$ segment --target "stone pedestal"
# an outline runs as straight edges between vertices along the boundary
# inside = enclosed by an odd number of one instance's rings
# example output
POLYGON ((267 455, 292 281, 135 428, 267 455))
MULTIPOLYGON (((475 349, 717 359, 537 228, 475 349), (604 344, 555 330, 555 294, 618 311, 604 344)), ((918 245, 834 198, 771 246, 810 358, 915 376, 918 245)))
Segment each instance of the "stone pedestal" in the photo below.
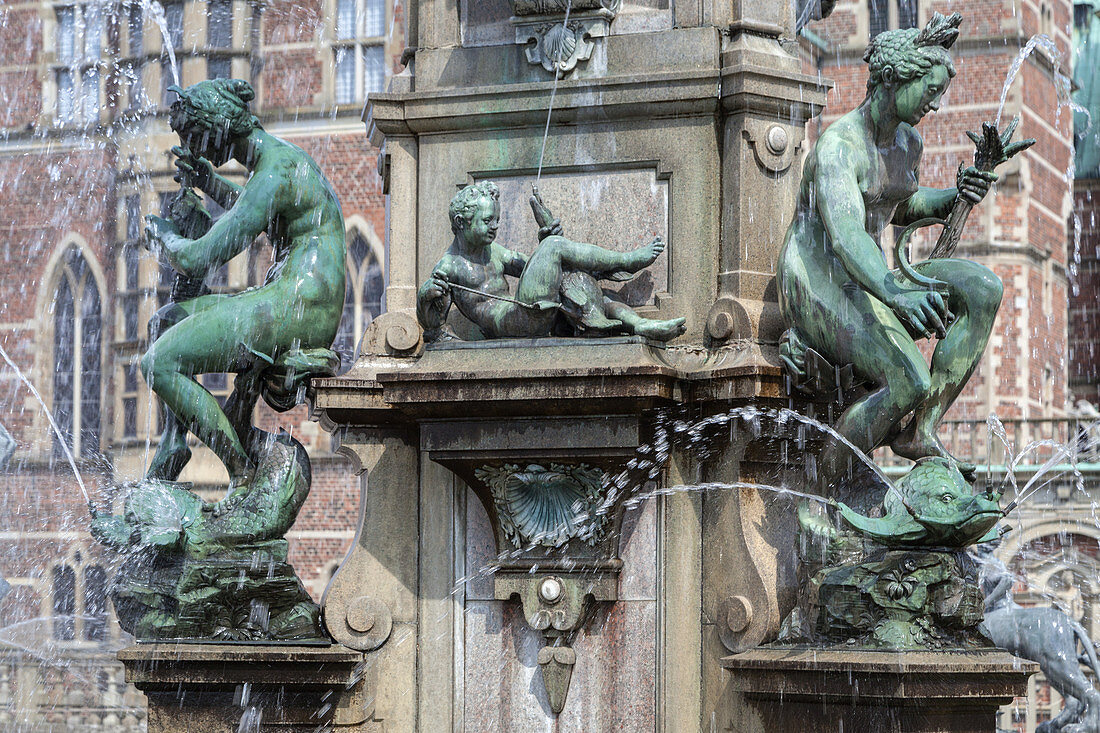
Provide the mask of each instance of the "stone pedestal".
POLYGON ((185 644, 139 644, 122 649, 118 655, 126 669, 126 678, 148 697, 148 733, 200 733, 244 730, 259 731, 270 725, 288 733, 326 729, 366 731, 375 729, 369 720, 373 707, 374 674, 364 663, 362 653, 338 645, 328 646, 185 644))
POLYGON ((880 733, 989 733, 995 729, 996 710, 1026 690, 1028 677, 1038 670, 1037 665, 1014 657, 1001 650, 974 652, 901 652, 762 648, 723 658, 722 664, 730 673, 727 691, 735 699, 730 708, 732 718, 739 721, 736 730, 775 733, 794 731, 801 733, 871 732, 880 733))

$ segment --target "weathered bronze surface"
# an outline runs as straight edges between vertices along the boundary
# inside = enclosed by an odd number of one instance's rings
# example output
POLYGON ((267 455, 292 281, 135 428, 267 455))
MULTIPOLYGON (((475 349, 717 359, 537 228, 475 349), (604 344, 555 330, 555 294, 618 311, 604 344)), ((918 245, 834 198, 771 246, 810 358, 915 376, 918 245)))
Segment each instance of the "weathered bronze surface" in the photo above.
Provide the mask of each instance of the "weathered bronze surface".
POLYGON ((166 410, 166 431, 145 479, 127 487, 123 516, 93 513, 92 534, 130 557, 111 590, 121 625, 141 640, 171 638, 243 641, 323 639, 317 608, 286 561, 287 543, 281 537, 290 528, 310 488, 310 466, 303 446, 290 437, 262 432, 250 424, 259 397, 280 412, 300 403, 310 377, 334 375, 338 358, 331 348, 343 308, 346 256, 342 213, 333 190, 316 164, 302 150, 266 133, 248 107, 255 93, 246 81, 215 79, 180 90, 169 119, 182 144, 174 149, 181 191, 172 202, 168 219, 148 215, 147 242, 178 274, 172 301, 159 312, 149 327, 154 341, 140 363, 144 376, 166 410), (203 277, 249 247, 262 232, 271 238, 276 260, 262 286, 231 295, 211 295, 203 288, 203 277), (231 478, 227 497, 209 505, 175 481, 191 456, 185 438, 190 429, 222 460, 231 478), (234 389, 224 408, 194 377, 207 372, 235 372, 234 389), (248 181, 240 187, 215 172, 232 157, 250 171, 248 181), (193 189, 199 189, 228 211, 214 222, 193 189))
MULTIPOLYGON (((956 187, 943 190, 919 186, 923 142, 915 127, 927 113, 936 110, 956 71, 948 51, 957 38, 961 15, 935 15, 923 29, 899 29, 875 36, 864 57, 871 69, 865 101, 825 130, 806 160, 798 205, 777 265, 780 307, 789 329, 783 339, 782 358, 796 386, 811 390, 815 374, 825 371, 855 375, 848 380, 862 385, 834 425, 840 434, 865 453, 888 443, 897 454, 914 459, 936 455, 956 462, 964 474, 973 474, 974 466, 954 460, 936 435, 937 426, 977 366, 986 345, 1002 296, 1002 283, 990 269, 966 259, 932 259, 910 267, 901 251, 900 270, 890 270, 880 246, 881 234, 890 224, 912 228, 948 220, 949 238, 956 237, 970 207, 982 200, 997 177, 991 169, 1034 142, 1008 143, 1014 124, 1001 136, 986 129, 975 166, 960 167, 956 187), (939 339, 929 366, 915 342, 930 337, 939 339)), ((834 446, 822 458, 823 474, 839 482, 848 458, 841 446, 834 446)))
POLYGON ((622 333, 643 336, 658 341, 668 341, 684 333, 684 319, 654 320, 639 316, 631 307, 606 295, 599 286, 598 280, 626 280, 651 264, 664 251, 665 243, 658 237, 648 244, 629 252, 619 252, 565 238, 561 227, 534 192, 531 202, 539 228, 540 244, 529 258, 494 241, 500 218, 499 190, 491 181, 465 187, 450 201, 449 213, 454 240, 417 293, 417 315, 429 342, 457 338, 446 324, 451 304, 479 328, 483 338, 528 338, 580 334, 594 336, 622 333), (511 296, 506 276, 518 277, 515 297, 511 296))
POLYGON ((904 649, 989 646, 978 630, 983 608, 975 568, 961 549, 997 537, 996 525, 1003 515, 999 494, 975 495, 969 483, 977 467, 951 457, 936 434, 939 423, 976 368, 993 326, 1003 291, 999 278, 981 264, 950 258, 968 214, 998 178, 992 170, 1035 142, 1011 142, 1016 120, 1002 133, 987 123, 981 136, 968 133, 977 146, 974 165, 959 168, 956 187, 942 190, 918 186, 923 142, 915 127, 926 114, 935 110, 956 72, 948 50, 957 39, 962 16, 934 14, 924 27, 883 32, 872 40, 864 56, 870 67, 867 95, 859 107, 840 118, 821 135, 806 161, 798 206, 777 265, 781 311, 788 326, 780 354, 795 388, 816 398, 839 401, 844 408, 834 426, 842 440, 829 442, 820 453, 820 487, 825 495, 846 500, 830 502, 855 533, 840 531, 802 511, 803 534, 825 545, 805 570, 809 585, 786 624, 785 639, 904 649), (917 464, 895 484, 853 475, 854 448, 868 455, 883 444, 917 464), (931 259, 910 266, 905 248, 915 229, 933 224, 945 227, 931 259), (895 243, 896 270, 889 269, 879 241, 890 224, 905 227, 895 243), (939 339, 929 365, 918 349, 917 340, 939 339))

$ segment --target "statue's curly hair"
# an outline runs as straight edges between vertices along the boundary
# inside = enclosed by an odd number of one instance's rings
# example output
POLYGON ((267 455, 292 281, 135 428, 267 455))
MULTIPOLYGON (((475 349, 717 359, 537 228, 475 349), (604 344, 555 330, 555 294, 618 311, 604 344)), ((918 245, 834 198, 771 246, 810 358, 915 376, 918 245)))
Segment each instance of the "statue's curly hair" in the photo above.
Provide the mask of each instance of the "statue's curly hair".
POLYGON ((235 137, 246 135, 259 126, 259 120, 250 112, 249 103, 256 96, 253 88, 247 80, 218 78, 199 82, 185 89, 174 85, 168 88, 180 97, 172 106, 183 112, 187 119, 198 122, 211 129, 224 129, 235 137))
POLYGON ((936 63, 945 66, 950 77, 955 77, 956 71, 948 50, 958 37, 962 16, 956 11, 948 17, 936 12, 923 29, 909 28, 882 32, 872 39, 865 52, 863 59, 869 66, 868 90, 882 83, 884 70, 888 68, 892 69, 896 81, 905 82, 927 73, 936 63))
POLYGON ((458 222, 459 218, 469 224, 473 217, 478 203, 482 198, 487 198, 493 201, 499 201, 499 189, 496 184, 490 181, 483 181, 465 187, 458 192, 452 199, 449 206, 449 215, 452 231, 457 235, 461 230, 458 222))

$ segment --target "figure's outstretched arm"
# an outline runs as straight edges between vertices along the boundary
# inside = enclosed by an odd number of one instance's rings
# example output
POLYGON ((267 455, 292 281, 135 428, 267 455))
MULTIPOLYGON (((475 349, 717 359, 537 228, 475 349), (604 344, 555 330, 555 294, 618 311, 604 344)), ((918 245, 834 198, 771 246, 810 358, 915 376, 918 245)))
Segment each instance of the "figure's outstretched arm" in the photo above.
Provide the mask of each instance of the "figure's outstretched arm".
POLYGON ((274 212, 279 210, 278 200, 282 184, 274 175, 258 174, 253 176, 229 211, 217 220, 206 234, 198 239, 192 240, 180 236, 176 227, 171 222, 155 216, 147 216, 146 232, 150 244, 159 248, 174 269, 188 277, 201 277, 212 268, 220 267, 252 244, 256 237, 266 229, 274 212))

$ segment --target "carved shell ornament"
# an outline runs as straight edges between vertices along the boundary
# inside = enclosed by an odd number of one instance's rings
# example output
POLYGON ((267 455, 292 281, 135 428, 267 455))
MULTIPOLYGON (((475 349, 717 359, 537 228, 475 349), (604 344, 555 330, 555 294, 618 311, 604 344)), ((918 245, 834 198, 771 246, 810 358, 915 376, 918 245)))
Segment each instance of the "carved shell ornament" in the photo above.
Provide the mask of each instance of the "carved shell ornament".
POLYGON ((486 483, 492 494, 502 532, 517 548, 533 544, 549 547, 559 547, 574 538, 581 538, 592 544, 598 541, 608 520, 607 515, 597 512, 602 502, 603 470, 582 464, 574 466, 550 464, 548 468, 533 464, 522 470, 515 463, 497 467, 484 466, 476 471, 477 477, 486 483))
POLYGON ((548 29, 541 42, 543 57, 563 66, 570 61, 577 47, 577 29, 573 26, 568 27, 563 24, 554 24, 548 29))

